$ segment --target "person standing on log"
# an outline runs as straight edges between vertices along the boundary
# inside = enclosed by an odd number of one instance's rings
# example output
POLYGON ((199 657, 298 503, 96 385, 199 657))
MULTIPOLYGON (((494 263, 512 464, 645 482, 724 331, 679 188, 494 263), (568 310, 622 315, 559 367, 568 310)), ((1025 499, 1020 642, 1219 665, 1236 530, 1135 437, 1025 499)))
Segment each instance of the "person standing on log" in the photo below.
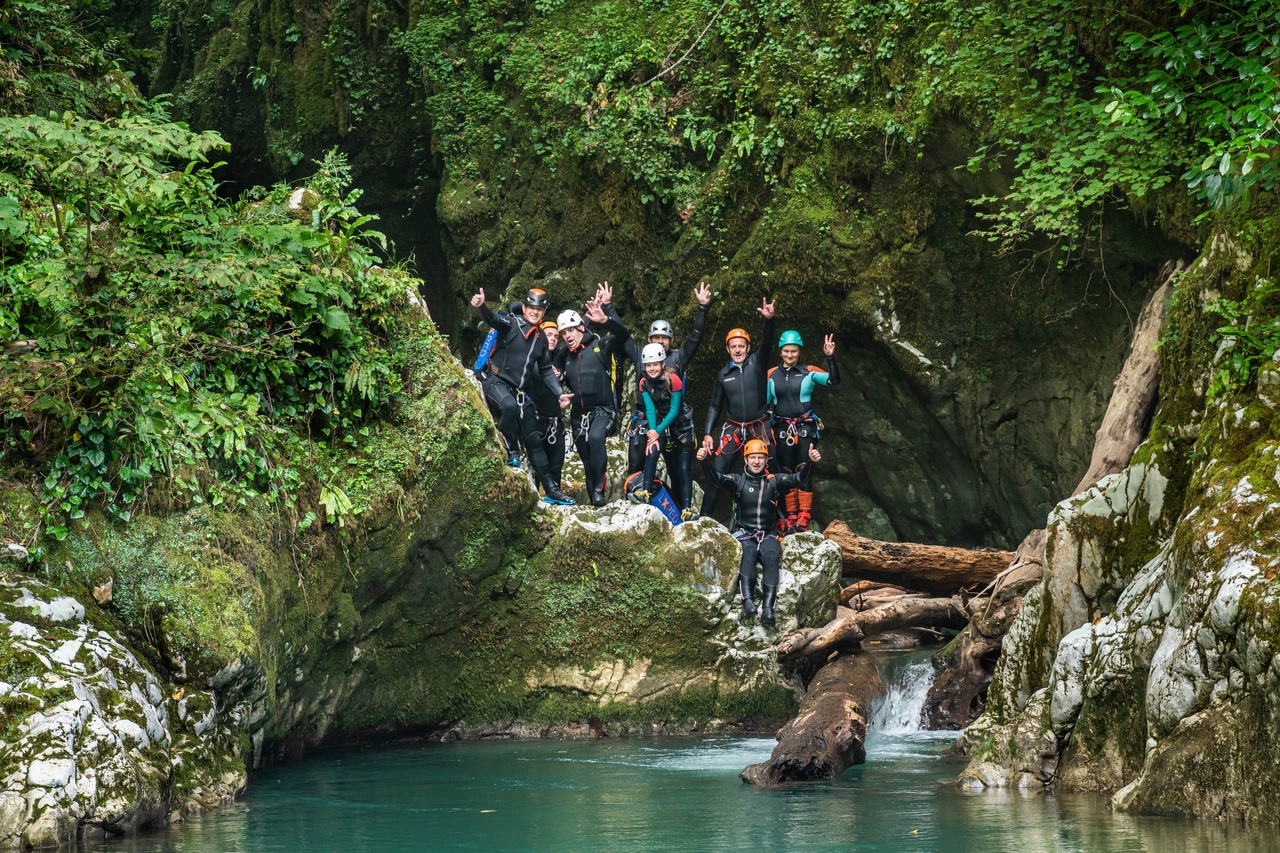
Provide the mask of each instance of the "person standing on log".
POLYGON ((809 448, 817 444, 822 423, 811 407, 812 392, 817 385, 835 386, 839 382, 839 373, 834 354, 835 346, 833 334, 825 336, 823 348, 827 366, 825 370, 816 366, 799 364, 803 339, 796 330, 786 330, 779 338, 781 365, 769 369, 768 400, 772 407, 772 420, 775 432, 777 465, 781 472, 794 473, 802 464, 806 472, 798 486, 784 494, 782 506, 785 512, 779 522, 782 534, 807 531, 809 527, 813 500, 812 483, 813 466, 807 464, 809 448))
MULTIPOLYGON (((744 472, 740 474, 722 473, 715 464, 704 465, 705 474, 719 487, 730 491, 734 499, 734 514, 730 527, 731 534, 742 544, 742 556, 737 586, 742 598, 742 617, 747 620, 756 614, 754 595, 757 562, 763 567, 763 596, 760 612, 761 620, 769 624, 773 621, 780 576, 781 544, 775 533, 778 499, 804 476, 804 471, 774 475, 766 471, 769 460, 768 446, 761 440, 753 438, 746 443, 744 455, 744 472)), ((820 452, 812 444, 808 451, 809 459, 816 463, 821 457, 820 452)), ((698 459, 704 461, 711 453, 704 447, 698 450, 698 459)), ((804 470, 809 463, 802 463, 799 467, 804 470)))
POLYGON ((523 311, 506 315, 496 315, 485 305, 485 293, 482 287, 469 301, 485 322, 498 331, 499 337, 488 363, 486 380, 482 385, 487 402, 498 412, 499 429, 505 435, 521 437, 536 478, 543 488, 547 504, 571 505, 576 502, 561 490, 552 475, 543 444, 534 401, 529 392, 535 383, 542 383, 548 400, 554 397, 562 408, 569 404, 569 397, 563 394, 550 362, 547 347, 547 339, 539 327, 548 306, 546 291, 536 288, 528 290, 523 301, 523 311))
MULTIPOLYGON (((767 406, 767 366, 771 358, 771 342, 773 330, 774 303, 764 299, 758 311, 764 317, 762 345, 754 352, 750 352, 750 336, 743 328, 733 328, 726 336, 726 349, 731 361, 715 376, 702 444, 701 459, 714 454, 715 460, 703 469, 714 467, 719 475, 726 474, 746 443, 753 438, 763 442, 772 455, 773 437, 767 406), (712 436, 723 409, 727 419, 720 429, 719 443, 712 436)), ((701 511, 704 516, 713 515, 719 498, 718 478, 712 478, 706 492, 701 511)))
MULTIPOLYGON (((699 305, 690 334, 679 348, 673 350, 674 334, 671 323, 663 319, 656 320, 649 326, 648 343, 661 345, 666 353, 665 370, 675 374, 683 385, 687 382, 687 368, 699 347, 708 317, 712 293, 706 282, 700 282, 694 293, 699 305)), ((627 433, 628 457, 628 480, 644 468, 647 455, 649 425, 638 392, 627 433)), ((687 453, 690 461, 696 446, 692 407, 686 392, 682 399, 680 412, 670 428, 671 442, 676 454, 687 453)), ((692 478, 679 470, 673 470, 668 459, 668 475, 675 493, 674 498, 681 509, 683 521, 694 520, 699 516, 692 506, 692 478)), ((644 370, 641 347, 633 338, 623 343, 623 354, 637 366, 637 384, 643 380, 644 370)), ((615 320, 621 321, 611 303, 603 303, 606 313, 615 320)), ((642 488, 647 489, 650 481, 643 481, 642 488)), ((691 461, 684 471, 691 471, 691 461)), ((663 459, 669 454, 664 450, 663 459)))
POLYGON ((610 333, 600 338, 588 329, 577 311, 565 310, 558 318, 560 335, 566 347, 566 358, 562 376, 570 391, 571 408, 570 419, 576 446, 584 467, 589 500, 594 507, 605 505, 607 455, 606 438, 615 433, 619 417, 613 388, 611 368, 615 354, 630 336, 625 326, 605 314, 602 305, 613 293, 607 282, 598 286, 597 297, 587 301, 586 317, 593 322, 604 325, 610 333))

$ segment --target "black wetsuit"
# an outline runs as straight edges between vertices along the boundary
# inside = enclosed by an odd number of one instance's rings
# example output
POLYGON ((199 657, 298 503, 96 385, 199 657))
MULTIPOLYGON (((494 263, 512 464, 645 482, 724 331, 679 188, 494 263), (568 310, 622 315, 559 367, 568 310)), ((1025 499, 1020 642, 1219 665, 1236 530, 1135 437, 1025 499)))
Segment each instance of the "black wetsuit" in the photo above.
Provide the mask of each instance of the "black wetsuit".
MULTIPOLYGON (((730 362, 718 372, 714 381, 704 434, 714 436, 717 422, 723 409, 726 418, 713 449, 715 457, 706 468, 714 467, 720 474, 727 473, 747 441, 753 438, 761 439, 769 446, 771 459, 773 452, 773 438, 767 410, 768 377, 767 368, 772 356, 773 318, 764 321, 761 345, 739 365, 730 362)), ((705 495, 701 515, 713 515, 721 490, 716 479, 712 478, 705 495)))
MULTIPOLYGON (((563 414, 557 397, 550 397, 543 383, 535 383, 533 395, 545 454, 548 460, 551 475, 558 487, 561 483, 566 453, 566 439, 563 414)), ((564 344, 558 342, 557 347, 552 350, 549 357, 553 365, 557 368, 563 363, 562 355, 565 350, 564 344)))
POLYGON ((778 515, 777 502, 784 493, 794 488, 803 473, 771 475, 767 470, 758 475, 745 471, 738 473, 722 473, 715 464, 704 464, 704 472, 715 485, 730 492, 734 500, 734 515, 729 529, 742 545, 739 588, 745 604, 751 599, 755 583, 757 562, 764 567, 763 579, 765 618, 771 618, 773 603, 776 599, 780 573, 781 543, 774 533, 778 515))
POLYGON ((576 348, 566 347, 563 381, 572 394, 570 420, 575 442, 586 473, 588 496, 594 506, 605 503, 607 455, 605 439, 616 431, 618 414, 612 381, 611 368, 613 356, 629 336, 625 326, 611 318, 605 323, 611 334, 600 337, 585 329, 582 341, 576 348))
POLYGON ((484 321, 499 331, 499 338, 485 367, 482 385, 487 402, 496 411, 499 429, 507 436, 518 436, 522 439, 531 466, 545 489, 549 483, 554 485, 543 443, 533 392, 535 385, 542 385, 537 391, 538 398, 558 397, 561 392, 550 363, 545 335, 518 311, 508 315, 495 314, 483 303, 477 310, 484 321))
MULTIPOLYGON (((667 431, 668 438, 662 452, 677 502, 682 510, 690 507, 692 500, 691 458, 696 446, 692 408, 689 401, 686 373, 688 366, 699 348, 709 313, 707 305, 699 304, 691 333, 680 347, 669 350, 664 364, 665 370, 677 374, 685 388, 679 416, 667 431), (690 460, 685 465, 679 456, 687 450, 690 460)), ((641 471, 646 459, 647 433, 648 427, 638 390, 636 404, 632 413, 627 433, 628 457, 628 475, 641 471)), ((632 338, 623 344, 623 352, 636 366, 638 386, 645 376, 641 357, 642 346, 632 338)), ((609 317, 622 322, 610 303, 604 307, 609 317)))

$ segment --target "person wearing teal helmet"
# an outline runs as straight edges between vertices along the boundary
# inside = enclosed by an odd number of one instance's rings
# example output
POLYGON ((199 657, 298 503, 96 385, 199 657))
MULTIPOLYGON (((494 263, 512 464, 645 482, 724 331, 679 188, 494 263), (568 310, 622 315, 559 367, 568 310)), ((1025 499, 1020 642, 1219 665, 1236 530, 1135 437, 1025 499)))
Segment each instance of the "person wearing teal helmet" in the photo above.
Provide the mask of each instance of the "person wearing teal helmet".
POLYGON ((779 338, 781 364, 769 370, 767 391, 776 438, 776 459, 780 472, 799 474, 796 485, 785 492, 780 500, 779 526, 783 534, 808 530, 812 508, 812 465, 808 465, 809 449, 817 445, 821 423, 811 406, 812 392, 817 385, 836 385, 840 378, 834 355, 835 346, 833 334, 824 338, 824 350, 827 366, 825 370, 816 366, 799 364, 803 338, 797 330, 785 330, 779 338))

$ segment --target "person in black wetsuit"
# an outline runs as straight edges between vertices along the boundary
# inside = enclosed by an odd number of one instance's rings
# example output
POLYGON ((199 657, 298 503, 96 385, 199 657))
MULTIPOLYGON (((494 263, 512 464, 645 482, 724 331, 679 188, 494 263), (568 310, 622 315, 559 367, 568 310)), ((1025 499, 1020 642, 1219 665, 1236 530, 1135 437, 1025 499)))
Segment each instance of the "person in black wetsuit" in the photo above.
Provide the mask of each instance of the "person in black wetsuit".
MULTIPOLYGON (((772 351, 774 303, 765 299, 758 310, 764 318, 762 343, 755 352, 750 352, 750 337, 744 329, 734 328, 726 336, 726 347, 731 361, 718 372, 714 381, 701 449, 715 457, 711 464, 719 474, 726 474, 748 440, 759 439, 772 451, 773 439, 767 407, 767 370, 772 351), (712 436, 723 409, 726 418, 717 440, 712 436)), ((714 514, 720 491, 717 478, 713 478, 706 490, 701 512, 705 517, 714 514)))
MULTIPOLYGON (((696 447, 692 407, 687 392, 683 396, 679 413, 669 429, 669 440, 663 452, 675 499, 682 511, 683 520, 695 520, 699 515, 692 505, 692 487, 691 464, 687 467, 678 463, 681 454, 686 454, 690 460, 696 447)), ((690 334, 679 348, 672 350, 673 332, 671 324, 663 319, 655 320, 649 327, 648 343, 662 345, 667 354, 664 362, 666 371, 674 373, 687 388, 687 368, 698 350, 708 317, 712 289, 704 282, 700 282, 694 293, 699 305, 690 334)), ((628 476, 641 472, 645 462, 649 428, 638 392, 636 406, 632 413, 627 434, 628 456, 628 476)), ((642 381, 644 373, 640 346, 633 338, 623 343, 623 351, 628 359, 637 365, 637 384, 642 381)), ((612 319, 621 321, 610 302, 603 306, 612 319)), ((648 488, 648 480, 642 488, 648 488)))
POLYGON ((804 463, 805 475, 795 488, 784 495, 785 517, 779 519, 783 534, 808 530, 813 502, 812 481, 813 465, 807 465, 808 449, 818 442, 821 422, 811 407, 812 392, 817 385, 835 386, 839 380, 839 373, 834 354, 835 349, 834 336, 826 335, 823 346, 827 366, 825 370, 816 366, 800 364, 800 350, 804 342, 796 330, 786 330, 779 338, 781 364, 769 369, 768 400, 773 407, 772 418, 776 441, 775 453, 778 470, 792 474, 804 463))
MULTIPOLYGON (((534 399, 544 452, 548 460, 549 471, 558 489, 563 491, 562 476, 566 453, 566 440, 563 415, 558 398, 550 398, 545 392, 544 383, 534 383, 534 399)), ((554 320, 543 320, 540 327, 548 342, 549 358, 558 380, 562 376, 558 366, 561 362, 563 349, 560 345, 558 327, 554 320)))
POLYGON ((621 323, 607 316, 602 307, 601 298, 611 298, 611 290, 606 282, 598 286, 597 297, 587 302, 586 316, 594 323, 603 324, 611 333, 599 338, 586 327, 582 317, 576 311, 568 310, 561 313, 558 319, 560 335, 566 347, 563 380, 570 390, 571 407, 570 420, 576 446, 585 470, 588 498, 593 506, 603 506, 606 502, 607 437, 616 431, 618 416, 611 375, 612 358, 630 334, 621 323))
POLYGON ((523 312, 503 316, 495 314, 485 305, 485 290, 481 289, 469 300, 484 321, 499 332, 499 338, 487 364, 485 380, 482 384, 486 400, 499 414, 499 428, 504 434, 521 436, 537 481, 542 485, 547 503, 570 505, 576 502, 562 491, 553 478, 545 452, 532 390, 536 382, 544 385, 537 394, 557 401, 562 407, 568 404, 568 397, 562 393, 549 361, 546 338, 539 328, 548 304, 547 294, 542 289, 529 289, 523 302, 523 312))
MULTIPOLYGON (((802 473, 773 475, 768 472, 769 449, 762 440, 752 439, 746 442, 744 457, 745 471, 739 474, 722 473, 715 464, 704 464, 704 472, 718 486, 730 491, 734 498, 735 506, 730 532, 742 544, 742 556, 738 581, 738 590, 742 597, 742 615, 744 619, 755 615, 754 589, 757 563, 763 566, 763 596, 760 613, 763 622, 773 622, 780 576, 781 543, 774 533, 777 520, 777 501, 784 492, 795 487, 802 473)), ((819 451, 811 445, 808 457, 815 462, 821 459, 819 451)), ((705 447, 698 450, 698 459, 705 460, 711 454, 705 447)))

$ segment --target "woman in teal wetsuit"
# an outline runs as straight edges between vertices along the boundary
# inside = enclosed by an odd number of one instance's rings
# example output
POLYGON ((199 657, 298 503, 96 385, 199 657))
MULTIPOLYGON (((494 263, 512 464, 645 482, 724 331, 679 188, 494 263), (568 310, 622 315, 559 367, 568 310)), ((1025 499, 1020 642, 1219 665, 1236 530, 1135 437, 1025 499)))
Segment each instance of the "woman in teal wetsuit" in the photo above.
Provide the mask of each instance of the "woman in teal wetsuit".
POLYGON ((772 409, 776 448, 775 454, 780 473, 800 473, 799 486, 786 492, 780 502, 779 525, 782 533, 801 532, 809 528, 813 496, 811 485, 813 465, 809 465, 809 449, 817 444, 821 423, 811 408, 812 393, 817 385, 836 385, 840 379, 834 355, 834 335, 826 335, 823 346, 827 365, 826 369, 798 363, 803 340, 796 330, 786 330, 779 338, 781 365, 769 369, 767 396, 772 409))

